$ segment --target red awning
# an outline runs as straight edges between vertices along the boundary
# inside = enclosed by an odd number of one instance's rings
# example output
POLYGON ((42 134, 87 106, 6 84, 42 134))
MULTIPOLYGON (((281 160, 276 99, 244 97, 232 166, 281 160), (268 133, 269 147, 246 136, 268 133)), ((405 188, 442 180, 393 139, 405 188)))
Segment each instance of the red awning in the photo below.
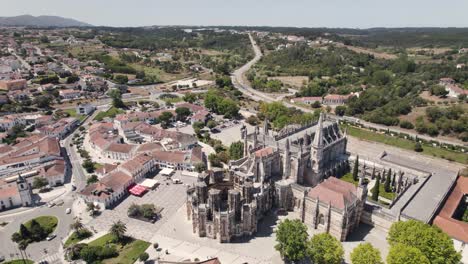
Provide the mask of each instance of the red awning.
POLYGON ((129 192, 134 195, 137 196, 141 196, 146 193, 147 190, 146 187, 139 185, 135 185, 129 189, 129 192))

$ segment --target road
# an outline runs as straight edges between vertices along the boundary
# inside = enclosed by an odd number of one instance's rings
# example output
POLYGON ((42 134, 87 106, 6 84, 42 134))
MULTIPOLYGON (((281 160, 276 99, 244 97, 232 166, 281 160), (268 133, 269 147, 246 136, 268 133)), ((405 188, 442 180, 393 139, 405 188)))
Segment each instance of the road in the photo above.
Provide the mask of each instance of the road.
MULTIPOLYGON (((248 97, 255 101, 261 101, 270 102, 281 101, 285 106, 298 109, 304 112, 313 113, 315 110, 295 105, 286 101, 282 101, 282 97, 273 98, 266 93, 253 89, 245 77, 245 75, 255 63, 259 61, 263 55, 259 47, 251 35, 249 33, 249 37, 252 44, 252 47, 255 53, 255 57, 250 61, 232 73, 231 78, 233 85, 247 97, 248 97)), ((438 143, 450 144, 458 146, 468 146, 468 143, 461 143, 457 141, 445 139, 435 138, 428 136, 410 132, 396 128, 391 128, 386 126, 368 122, 358 118, 345 116, 344 117, 328 114, 329 117, 338 120, 344 120, 351 121, 362 124, 362 125, 376 129, 382 129, 397 133, 404 133, 409 135, 414 138, 417 137, 421 139, 430 141, 432 140, 440 142, 438 143)))

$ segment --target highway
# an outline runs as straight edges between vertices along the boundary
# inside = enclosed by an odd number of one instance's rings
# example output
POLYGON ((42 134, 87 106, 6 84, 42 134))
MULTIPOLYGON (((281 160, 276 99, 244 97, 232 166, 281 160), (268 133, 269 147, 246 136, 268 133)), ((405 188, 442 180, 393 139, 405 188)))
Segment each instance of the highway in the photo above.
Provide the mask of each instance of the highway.
MULTIPOLYGON (((281 101, 286 107, 294 108, 311 113, 315 111, 315 110, 295 105, 283 100, 283 102, 281 97, 276 99, 271 97, 266 93, 253 89, 246 78, 245 75, 255 63, 259 61, 263 55, 259 47, 251 35, 250 33, 249 36, 255 55, 253 59, 238 69, 231 74, 231 79, 235 88, 242 92, 244 96, 248 97, 253 100, 258 102, 262 101, 270 103, 277 101, 281 101)), ((432 140, 440 142, 438 143, 450 144, 458 146, 468 146, 468 143, 461 143, 457 141, 448 139, 434 138, 426 135, 422 135, 409 131, 368 122, 358 118, 354 117, 343 116, 343 117, 332 114, 328 114, 328 117, 338 120, 343 120, 355 122, 371 128, 388 130, 391 132, 408 134, 412 137, 417 137, 421 139, 430 141, 432 140)))

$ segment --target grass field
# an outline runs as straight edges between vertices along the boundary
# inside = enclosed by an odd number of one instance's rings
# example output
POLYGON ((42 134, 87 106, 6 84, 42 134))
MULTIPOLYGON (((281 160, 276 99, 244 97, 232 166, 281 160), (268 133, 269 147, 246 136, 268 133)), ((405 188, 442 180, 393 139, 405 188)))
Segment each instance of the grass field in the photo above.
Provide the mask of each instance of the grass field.
POLYGON ((66 113, 68 113, 70 117, 73 117, 81 121, 82 121, 86 118, 85 117, 84 115, 79 115, 76 113, 76 109, 67 109, 63 111, 66 113))
MULTIPOLYGON (((41 216, 33 219, 39 223, 40 227, 41 225, 47 233, 50 234, 54 232, 56 227, 57 227, 58 221, 57 217, 51 216, 41 216)), ((32 219, 23 224, 25 225, 25 227, 29 229, 30 228, 32 219)))
POLYGON ((24 261, 20 259, 16 259, 18 260, 13 260, 2 263, 5 264, 26 264, 24 263, 29 264, 34 264, 34 262, 30 260, 27 260, 27 259, 24 261))
POLYGON ((88 236, 82 237, 81 238, 79 237, 77 232, 76 231, 72 233, 66 241, 64 245, 65 248, 72 245, 76 244, 81 241, 91 236, 92 236, 92 232, 91 234, 88 230, 88 236))
MULTIPOLYGON (((395 196, 395 193, 391 192, 386 192, 385 189, 384 183, 380 183, 379 186, 379 197, 381 197, 391 200, 393 200, 395 196)), ((371 191, 372 193, 372 190, 371 191)))
POLYGON ((98 121, 102 121, 103 119, 107 117, 114 118, 116 115, 124 113, 124 111, 120 109, 113 107, 110 108, 110 109, 104 112, 100 112, 95 116, 94 120, 98 121))
MULTIPOLYGON (((413 141, 397 137, 394 137, 383 134, 376 133, 371 131, 358 128, 350 126, 347 126, 348 130, 348 135, 361 139, 371 141, 377 142, 409 150, 414 151, 414 147, 415 143, 413 141)), ((423 145, 423 151, 421 153, 426 155, 445 159, 458 162, 464 164, 468 164, 468 155, 465 153, 460 153, 440 148, 427 145, 423 145)))
POLYGON ((348 173, 344 175, 340 178, 338 179, 340 179, 347 182, 354 184, 356 186, 357 186, 359 181, 354 181, 353 177, 351 172, 349 173, 348 173))
POLYGON ((187 77, 188 75, 189 74, 183 72, 181 73, 175 74, 167 73, 160 68, 158 67, 148 67, 140 64, 134 63, 128 65, 130 65, 130 66, 138 71, 144 71, 146 76, 152 76, 159 80, 163 82, 168 82, 176 80, 187 77))
POLYGON ((107 264, 131 264, 135 262, 138 258, 140 254, 144 252, 150 245, 150 243, 145 241, 133 239, 124 245, 114 243, 114 238, 111 234, 107 234, 89 243, 88 245, 93 246, 104 246, 108 244, 113 244, 117 246, 118 253, 119 255, 117 257, 103 260, 102 263, 107 264))

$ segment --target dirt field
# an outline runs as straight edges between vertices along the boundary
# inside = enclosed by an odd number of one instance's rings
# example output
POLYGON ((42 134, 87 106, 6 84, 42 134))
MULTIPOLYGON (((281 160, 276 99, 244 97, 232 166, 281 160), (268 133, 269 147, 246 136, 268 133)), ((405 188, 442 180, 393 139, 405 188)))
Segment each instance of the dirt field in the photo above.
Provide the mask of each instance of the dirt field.
POLYGON ((306 76, 279 76, 277 77, 269 77, 268 79, 280 80, 283 84, 298 88, 302 87, 303 85, 308 83, 308 77, 306 76))
POLYGON ((437 103, 440 102, 457 102, 458 100, 454 98, 441 98, 437 96, 432 96, 429 91, 423 91, 419 96, 424 99, 430 101, 437 103))
POLYGON ((428 53, 432 53, 435 55, 442 54, 448 51, 452 51, 451 50, 450 48, 420 48, 417 47, 413 48, 409 48, 406 50, 410 53, 416 53, 420 51, 426 52, 428 53))
POLYGON ((141 88, 135 87, 128 87, 128 89, 130 92, 130 93, 142 96, 146 96, 151 94, 146 90, 141 88))

